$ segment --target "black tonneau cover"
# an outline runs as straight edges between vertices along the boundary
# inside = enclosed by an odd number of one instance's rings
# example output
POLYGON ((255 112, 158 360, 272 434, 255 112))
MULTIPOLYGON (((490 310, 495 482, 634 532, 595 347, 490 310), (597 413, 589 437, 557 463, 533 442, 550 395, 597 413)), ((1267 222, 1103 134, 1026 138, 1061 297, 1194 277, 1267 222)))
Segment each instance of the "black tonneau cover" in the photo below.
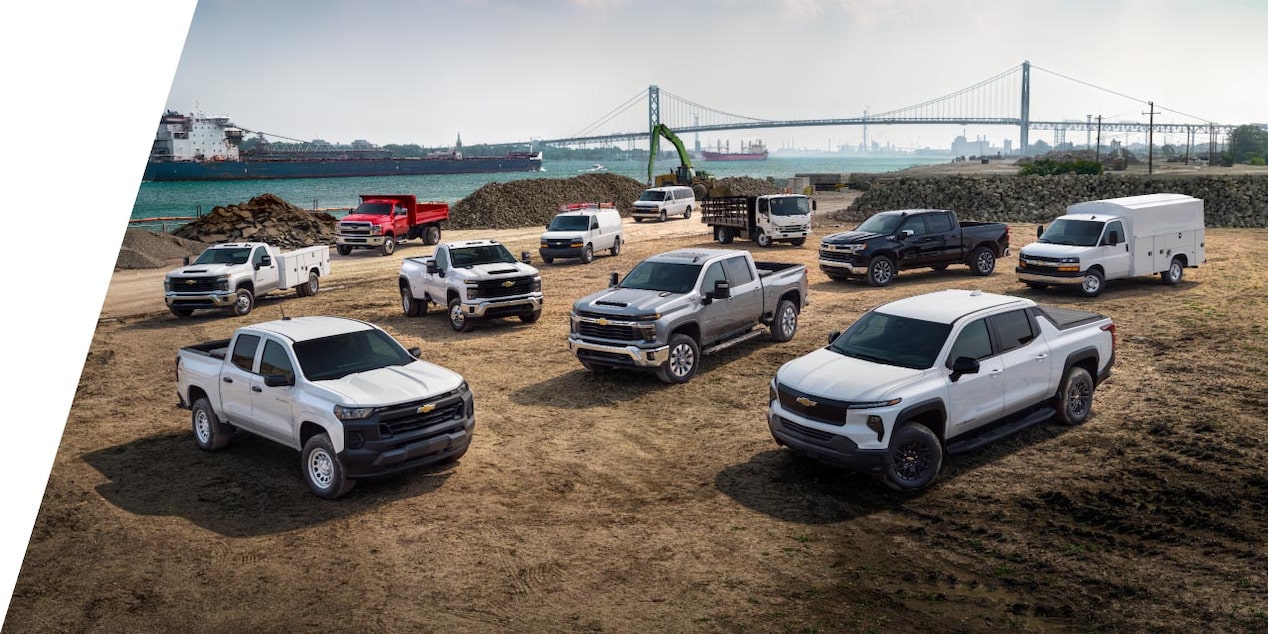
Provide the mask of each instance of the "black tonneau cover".
POLYGON ((1047 318, 1056 326, 1062 330, 1103 319, 1105 316, 1092 312, 1050 305, 1041 305, 1037 307, 1039 313, 1047 318))

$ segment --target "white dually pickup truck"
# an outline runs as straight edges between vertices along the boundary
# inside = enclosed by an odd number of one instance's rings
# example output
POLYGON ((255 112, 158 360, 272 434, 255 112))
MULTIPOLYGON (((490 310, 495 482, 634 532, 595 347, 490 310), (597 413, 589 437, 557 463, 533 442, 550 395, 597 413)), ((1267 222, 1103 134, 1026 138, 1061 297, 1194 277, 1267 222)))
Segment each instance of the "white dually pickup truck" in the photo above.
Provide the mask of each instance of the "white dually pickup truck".
POLYGON ((357 478, 380 476, 460 458, 468 450, 474 426, 473 396, 464 378, 453 371, 419 359, 420 349, 406 349, 381 328, 359 320, 326 316, 309 316, 271 321, 237 329, 231 338, 182 347, 175 361, 179 406, 190 410, 194 437, 201 450, 214 451, 225 447, 235 429, 240 429, 301 451, 301 473, 312 493, 331 500, 349 492, 357 478))
POLYGON ((181 318, 190 317, 196 309, 214 309, 229 308, 235 315, 245 316, 253 309, 256 299, 269 293, 294 288, 300 297, 315 295, 319 288, 319 277, 329 276, 329 246, 320 245, 284 252, 272 245, 257 242, 215 244, 203 251, 196 260, 168 273, 164 279, 165 302, 173 314, 181 318))
POLYGON ((492 240, 471 240, 438 245, 433 255, 404 258, 397 278, 404 315, 413 317, 425 314, 429 302, 445 306, 452 329, 460 332, 470 330, 475 319, 517 316, 525 323, 534 323, 540 318, 543 304, 542 279, 538 270, 529 264, 531 258, 525 251, 518 262, 502 243, 492 240))
POLYGON ((775 441, 799 454, 881 478, 890 487, 905 492, 929 486, 941 469, 944 454, 968 451, 1055 416, 1062 425, 1080 424, 1090 416, 1094 389, 1110 376, 1115 357, 1115 325, 1110 318, 1091 312, 1037 304, 1029 299, 973 291, 947 290, 897 300, 868 311, 843 333, 830 333, 828 346, 784 364, 770 383, 768 425, 775 441))

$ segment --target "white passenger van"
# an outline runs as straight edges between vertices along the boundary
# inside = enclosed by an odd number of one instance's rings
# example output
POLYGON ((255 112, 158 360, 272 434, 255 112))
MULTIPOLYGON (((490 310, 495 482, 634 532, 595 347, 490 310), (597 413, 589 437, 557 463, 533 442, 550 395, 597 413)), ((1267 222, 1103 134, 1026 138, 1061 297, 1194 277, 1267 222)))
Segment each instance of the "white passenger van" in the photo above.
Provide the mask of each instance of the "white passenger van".
POLYGON ((1185 268, 1206 263, 1205 248, 1204 201, 1183 194, 1160 193, 1077 203, 1068 207, 1066 215, 1056 218, 1048 228, 1038 227, 1039 240, 1021 248, 1016 272, 1020 281, 1033 288, 1043 288, 1049 285, 1076 285, 1082 295, 1089 297, 1100 295, 1106 281, 1159 273, 1163 283, 1173 285, 1180 282, 1185 268))
POLYGON ((620 253, 623 240, 622 221, 614 203, 576 203, 561 206, 558 213, 546 227, 547 231, 541 236, 539 253, 545 263, 550 264, 556 258, 578 258, 584 263, 590 263, 593 259, 595 250, 608 250, 613 257, 620 253))
POLYGON ((638 223, 645 219, 658 219, 663 222, 670 216, 681 216, 688 220, 697 204, 692 188, 684 186, 666 186, 647 189, 634 203, 634 208, 630 216, 638 223))

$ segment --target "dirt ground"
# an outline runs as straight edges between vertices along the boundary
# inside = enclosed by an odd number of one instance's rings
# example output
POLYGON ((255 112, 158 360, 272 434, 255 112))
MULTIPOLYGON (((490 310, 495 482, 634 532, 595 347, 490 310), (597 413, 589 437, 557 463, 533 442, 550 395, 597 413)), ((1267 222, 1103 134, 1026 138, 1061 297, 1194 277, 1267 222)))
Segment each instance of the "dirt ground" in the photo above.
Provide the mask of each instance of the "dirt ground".
MULTIPOLYGON (((455 334, 438 310, 410 319, 400 309, 395 280, 401 257, 430 253, 431 247, 406 242, 392 258, 365 251, 332 258, 332 273, 316 297, 264 299, 245 319, 209 312, 178 321, 161 304, 162 269, 118 271, 110 287, 4 626, 4 631, 205 632, 375 631, 380 632, 752 632, 1007 631, 1268 632, 1268 317, 1268 230, 1209 229, 1206 263, 1173 288, 1152 279, 1113 282, 1100 298, 1028 290, 1015 279, 1016 251, 1034 236, 1034 226, 1013 225, 1012 251, 991 277, 973 277, 965 267, 903 272, 888 289, 830 281, 815 267, 815 239, 802 248, 735 242, 761 259, 809 264, 811 298, 792 342, 759 339, 704 358, 700 373, 687 385, 665 386, 649 375, 587 373, 566 349, 570 302, 605 286, 608 273, 670 248, 712 245, 705 227, 694 219, 627 225, 628 244, 620 257, 543 265, 546 315, 533 326, 507 319, 455 334), (764 421, 768 381, 781 364, 826 343, 827 335, 883 301, 946 288, 977 288, 1103 312, 1118 323, 1116 375, 1096 391, 1092 419, 1077 428, 1044 425, 948 461, 936 485, 919 495, 899 496, 864 478, 797 458, 774 443, 764 421), (458 464, 359 484, 347 497, 330 503, 311 496, 300 479, 298 453, 242 434, 217 454, 198 451, 174 392, 173 361, 179 346, 228 336, 239 325, 277 318, 286 315, 335 314, 370 320, 468 379, 476 396, 477 425, 472 448, 458 464)), ((447 233, 446 240, 494 234, 517 252, 535 249, 538 229, 447 233)), ((818 223, 816 238, 839 229, 818 223)))

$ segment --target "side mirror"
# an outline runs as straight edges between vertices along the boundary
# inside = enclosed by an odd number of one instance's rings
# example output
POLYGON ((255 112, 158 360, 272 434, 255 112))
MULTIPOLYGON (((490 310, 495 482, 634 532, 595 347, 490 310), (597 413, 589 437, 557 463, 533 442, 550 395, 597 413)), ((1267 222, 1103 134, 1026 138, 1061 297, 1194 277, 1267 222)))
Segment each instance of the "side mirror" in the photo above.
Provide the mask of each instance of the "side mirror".
POLYGON ((609 287, 613 288, 619 285, 619 274, 614 271, 609 274, 609 287))
POLYGON ((957 382, 960 376, 967 374, 977 374, 980 370, 980 364, 978 360, 968 357, 963 356, 955 358, 951 368, 952 372, 949 378, 953 382, 957 382))
POLYGON ((1115 246, 1121 242, 1119 235, 1117 231, 1111 231, 1107 237, 1107 243, 1111 246, 1115 246))
POLYGON ((184 256, 183 261, 183 265, 187 267, 190 263, 190 257, 188 256, 184 256))
POLYGON ((811 207, 812 211, 817 211, 817 200, 815 199, 811 199, 811 207))
POLYGON ((419 358, 421 355, 421 347, 410 347, 407 351, 412 357, 419 358))
POLYGON ((1044 226, 1040 224, 1037 228, 1036 234, 1036 238, 1041 238, 1044 231, 1044 226))
POLYGON ((726 299, 731 297, 731 293, 729 283, 725 280, 717 280, 714 285, 714 289, 708 294, 715 299, 726 299))
POLYGON ((833 330, 828 335, 828 344, 830 345, 842 334, 841 331, 837 331, 833 330))
POLYGON ((284 374, 268 374, 263 377, 265 386, 270 387, 284 387, 294 385, 294 380, 293 379, 284 374))
POLYGON ((439 273, 439 268, 434 260, 427 262, 426 266, 426 270, 428 274, 434 275, 439 273))
POLYGON ((899 236, 904 239, 912 237, 914 235, 914 231, 910 229, 905 229, 899 232, 899 236))
POLYGON ((531 259, 529 251, 521 251, 521 262, 525 264, 531 264, 531 259))

